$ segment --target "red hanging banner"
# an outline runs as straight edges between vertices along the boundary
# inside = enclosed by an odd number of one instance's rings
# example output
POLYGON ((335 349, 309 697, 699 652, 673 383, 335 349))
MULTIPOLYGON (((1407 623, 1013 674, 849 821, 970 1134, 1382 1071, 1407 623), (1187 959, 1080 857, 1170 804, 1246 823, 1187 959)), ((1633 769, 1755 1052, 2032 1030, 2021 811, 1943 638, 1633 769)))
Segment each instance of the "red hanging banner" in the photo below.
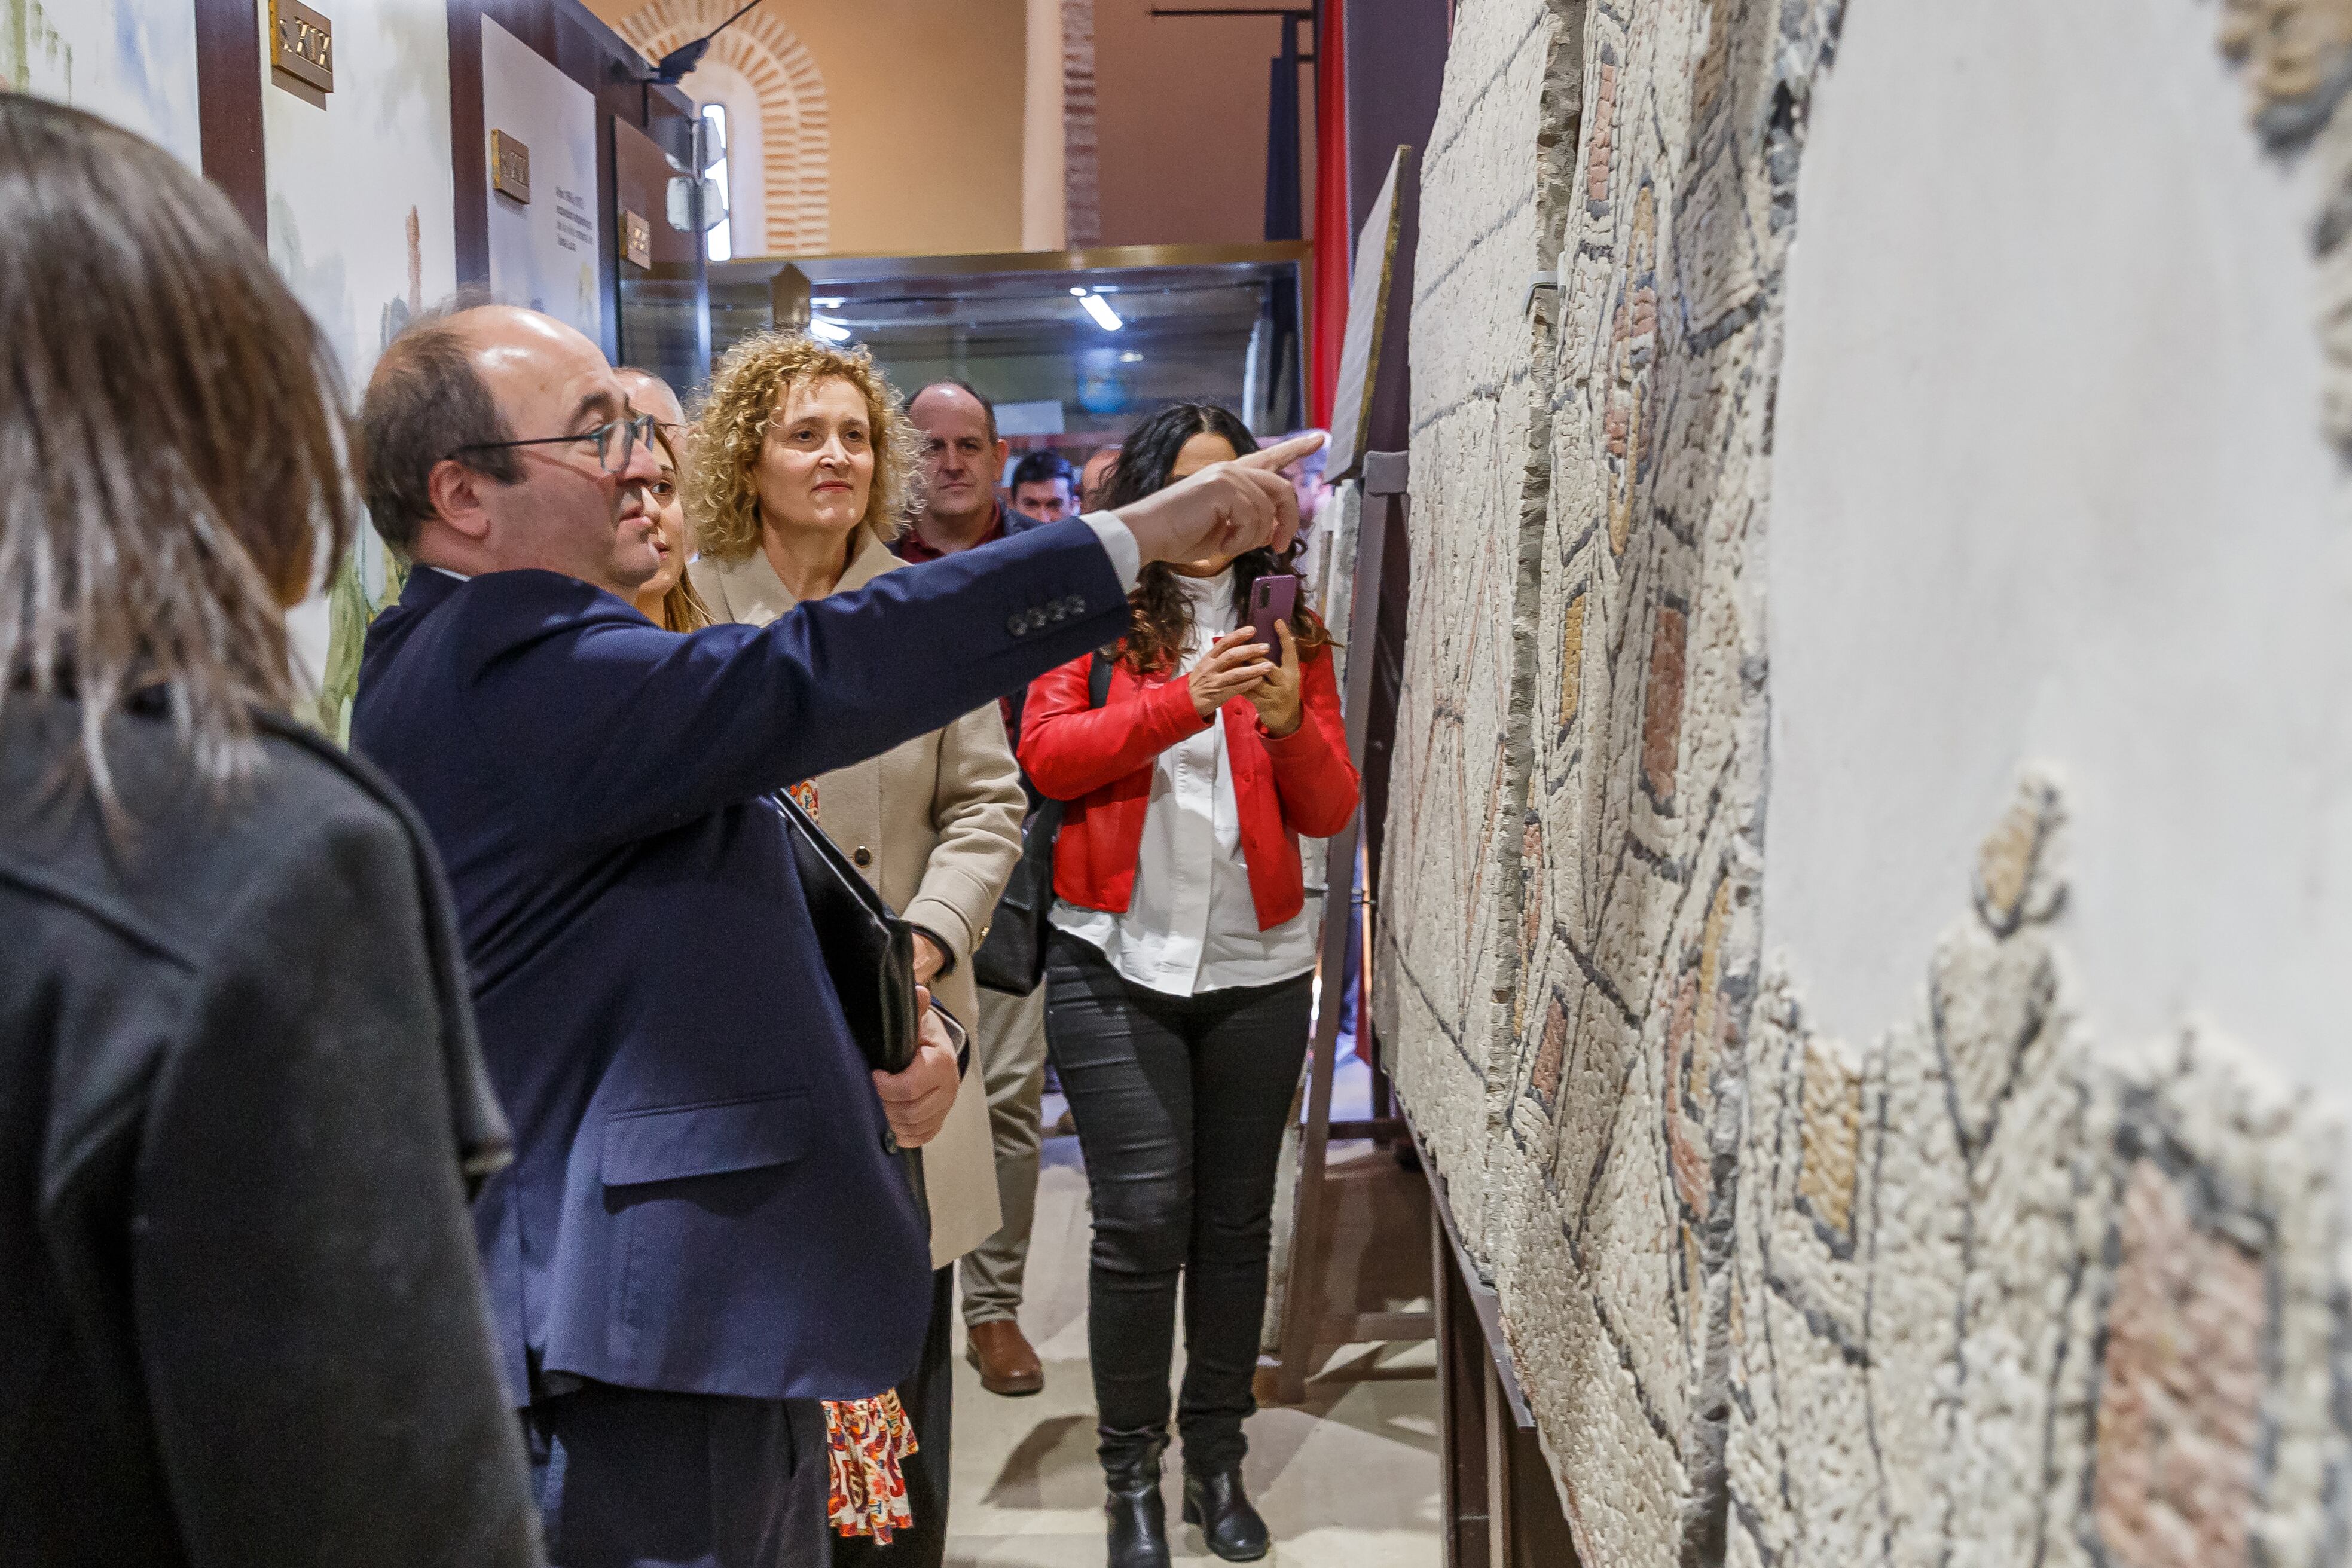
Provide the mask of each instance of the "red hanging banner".
POLYGON ((1307 413, 1311 426, 1329 428, 1347 321, 1350 274, 1351 208, 1347 130, 1343 0, 1322 0, 1315 47, 1317 77, 1316 114, 1316 176, 1311 292, 1313 331, 1307 413))

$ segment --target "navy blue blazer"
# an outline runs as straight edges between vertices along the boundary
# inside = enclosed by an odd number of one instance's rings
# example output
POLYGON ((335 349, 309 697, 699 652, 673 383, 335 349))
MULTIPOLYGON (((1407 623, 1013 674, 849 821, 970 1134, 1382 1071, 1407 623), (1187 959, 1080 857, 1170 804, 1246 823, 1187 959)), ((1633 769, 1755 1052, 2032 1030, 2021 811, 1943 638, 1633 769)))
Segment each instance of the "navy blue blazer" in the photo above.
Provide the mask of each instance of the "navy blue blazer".
POLYGON ((913 1371, 930 1310, 930 1274, 922 1215, 884 1148, 886 1120, 827 979, 772 791, 872 756, 941 726, 1126 630, 1127 598, 1095 533, 1075 518, 805 604, 762 629, 731 624, 685 636, 658 631, 620 599, 558 573, 511 570, 465 581, 420 567, 367 634, 352 739, 420 809, 454 886, 485 1055, 516 1137, 515 1163, 486 1186, 474 1209, 504 1374, 518 1405, 581 1376, 635 1387, 769 1398, 872 1396, 913 1371))

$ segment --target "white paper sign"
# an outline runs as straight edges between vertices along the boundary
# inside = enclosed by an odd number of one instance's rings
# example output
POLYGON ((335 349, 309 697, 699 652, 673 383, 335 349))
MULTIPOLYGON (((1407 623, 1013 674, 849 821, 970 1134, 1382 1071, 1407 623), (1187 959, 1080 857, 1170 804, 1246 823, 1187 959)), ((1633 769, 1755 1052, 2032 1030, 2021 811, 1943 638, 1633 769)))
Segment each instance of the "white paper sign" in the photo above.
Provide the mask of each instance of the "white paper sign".
POLYGON ((593 340, 603 341, 600 261, 604 250, 600 204, 597 199, 596 109, 593 95, 487 16, 482 22, 485 184, 491 183, 489 132, 501 131, 528 147, 530 199, 527 204, 490 188, 488 193, 491 291, 500 301, 531 307, 572 325, 593 340))

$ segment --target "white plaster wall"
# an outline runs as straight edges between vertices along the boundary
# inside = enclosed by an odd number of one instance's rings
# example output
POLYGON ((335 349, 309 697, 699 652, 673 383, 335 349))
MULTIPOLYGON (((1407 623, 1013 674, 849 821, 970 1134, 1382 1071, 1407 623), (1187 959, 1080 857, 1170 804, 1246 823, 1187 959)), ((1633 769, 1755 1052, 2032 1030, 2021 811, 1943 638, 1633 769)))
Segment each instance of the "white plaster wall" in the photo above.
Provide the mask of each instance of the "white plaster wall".
POLYGON ((1866 3, 1850 6, 1836 67, 1819 82, 1801 173, 1768 541, 1772 770, 1766 852, 1765 941, 1805 985, 1815 1028, 1863 1042, 1906 1014, 1928 954, 2022 760, 2047 758, 2064 772, 2072 812, 2071 903, 2060 924, 2092 1028, 2109 1041, 2142 1039, 2201 1011, 2294 1080, 2347 1098, 2352 1077, 2344 998, 2352 973, 2352 540, 2338 461, 2323 442, 2310 230, 2319 200, 2312 172, 2263 155, 2245 122, 2243 89, 2216 48, 2217 7, 2193 0, 1974 0, 1965 6, 1866 3))
MULTIPOLYGON (((260 56, 270 256, 294 292, 320 322, 341 363, 354 407, 383 346, 415 304, 432 304, 456 287, 446 14, 439 0, 343 0, 332 9, 336 38, 336 88, 321 108, 275 84, 267 63, 268 37, 260 56), (416 220, 413 256, 409 223, 412 211, 416 220)), ((324 587, 289 616, 295 659, 312 682, 328 669, 331 629, 324 587)), ((358 547, 362 575, 371 591, 382 591, 383 551, 370 535, 358 547)))

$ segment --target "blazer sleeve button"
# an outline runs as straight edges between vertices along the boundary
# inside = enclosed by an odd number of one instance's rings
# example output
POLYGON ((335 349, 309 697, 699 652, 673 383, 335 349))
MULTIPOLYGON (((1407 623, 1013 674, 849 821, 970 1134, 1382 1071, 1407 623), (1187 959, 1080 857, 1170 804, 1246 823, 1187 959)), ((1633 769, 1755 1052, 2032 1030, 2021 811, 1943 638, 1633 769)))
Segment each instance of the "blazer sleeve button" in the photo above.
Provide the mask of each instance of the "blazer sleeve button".
POLYGON ((1024 612, 1016 612, 1007 619, 1006 627, 1008 633, 1015 637, 1024 635, 1028 630, 1028 624, 1024 612))

